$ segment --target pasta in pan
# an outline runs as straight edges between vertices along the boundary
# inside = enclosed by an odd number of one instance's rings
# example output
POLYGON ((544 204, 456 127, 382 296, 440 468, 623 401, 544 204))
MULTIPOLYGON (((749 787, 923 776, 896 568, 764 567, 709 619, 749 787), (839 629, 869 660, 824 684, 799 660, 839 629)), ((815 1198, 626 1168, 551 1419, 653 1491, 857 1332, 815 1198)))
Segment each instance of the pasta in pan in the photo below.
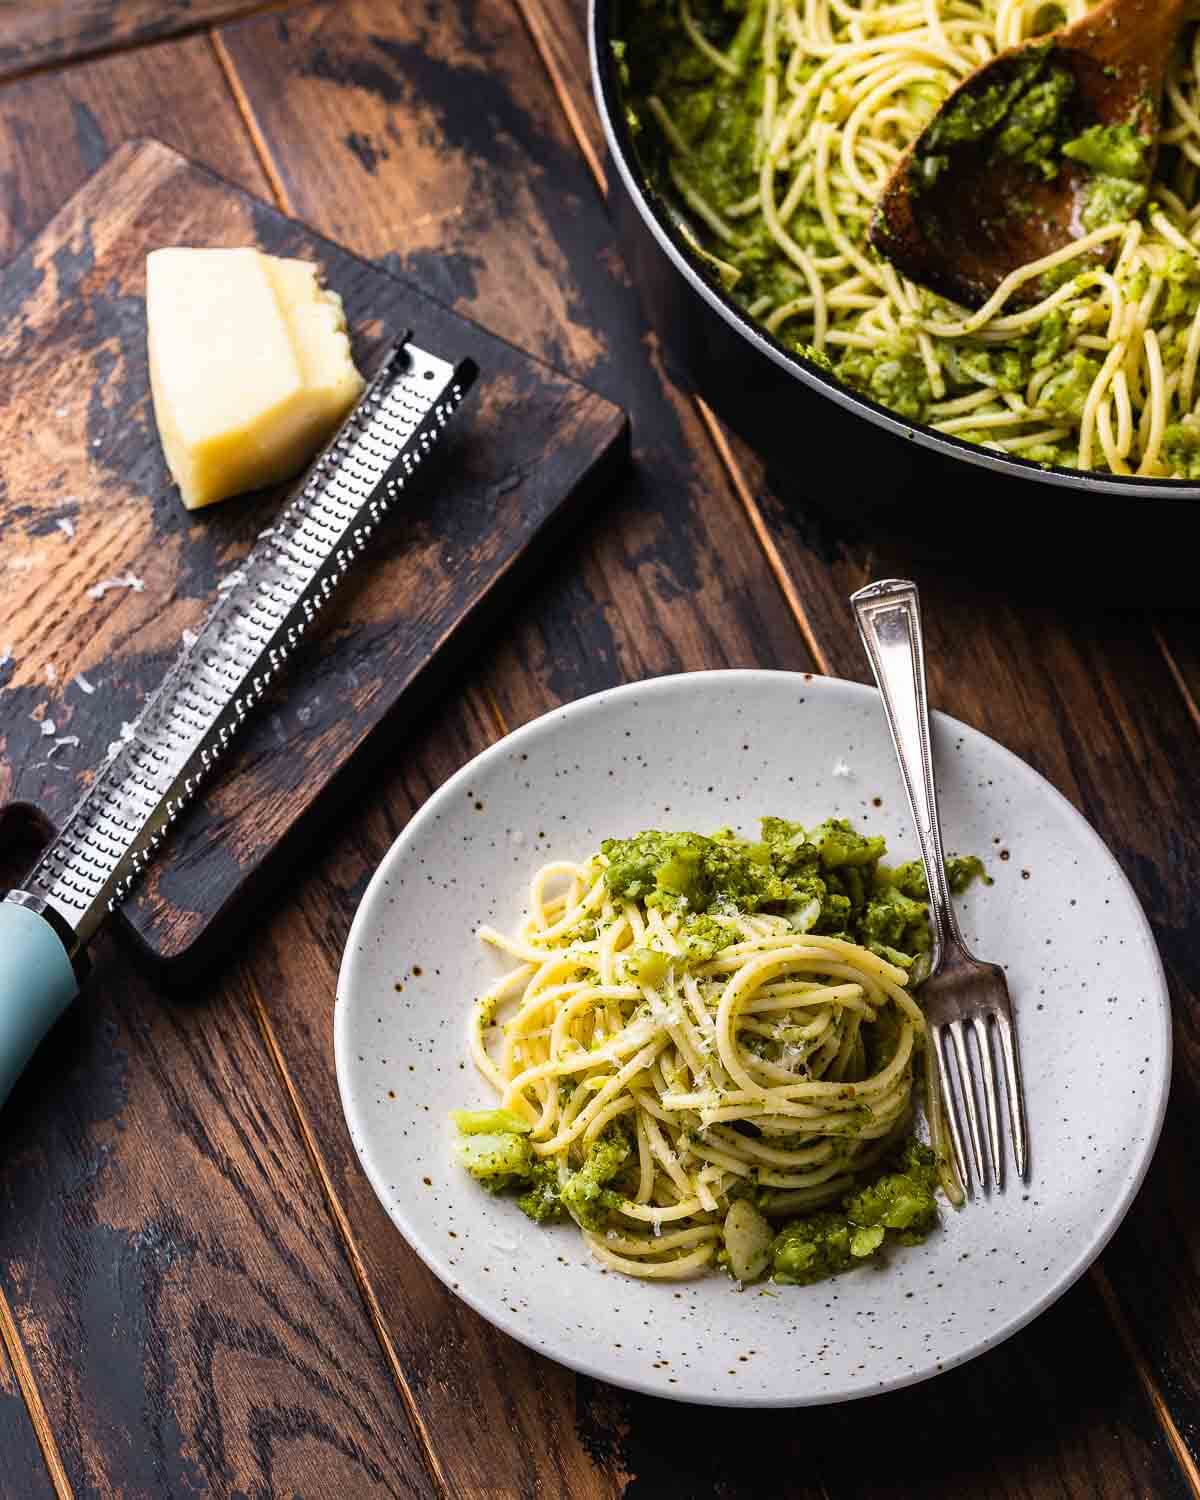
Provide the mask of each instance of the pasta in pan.
POLYGON ((1195 196, 1200 155, 1200 30, 1189 28, 1169 67, 1156 171, 1141 179, 1150 144, 1133 138, 1133 155, 1109 151, 1077 241, 1014 272, 978 311, 967 311, 914 284, 870 248, 866 236, 875 203, 893 168, 956 84, 999 52, 1087 12, 1082 0, 736 0, 636 0, 626 7, 627 38, 617 44, 639 147, 679 209, 681 227, 707 271, 774 336, 905 418, 926 422, 937 431, 1045 464, 1147 476, 1200 479, 1200 207, 1195 196))

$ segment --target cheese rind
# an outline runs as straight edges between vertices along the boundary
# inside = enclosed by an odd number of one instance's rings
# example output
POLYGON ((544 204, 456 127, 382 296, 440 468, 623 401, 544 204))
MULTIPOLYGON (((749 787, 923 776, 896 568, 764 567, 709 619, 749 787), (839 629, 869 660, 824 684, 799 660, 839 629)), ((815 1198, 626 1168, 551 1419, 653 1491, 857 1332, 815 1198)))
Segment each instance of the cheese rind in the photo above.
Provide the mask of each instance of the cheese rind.
POLYGON ((189 510, 287 478, 297 473, 350 408, 364 385, 352 361, 340 298, 319 286, 317 268, 308 263, 264 257, 257 250, 172 248, 152 252, 147 259, 147 322, 150 377, 157 424, 169 467, 189 510))

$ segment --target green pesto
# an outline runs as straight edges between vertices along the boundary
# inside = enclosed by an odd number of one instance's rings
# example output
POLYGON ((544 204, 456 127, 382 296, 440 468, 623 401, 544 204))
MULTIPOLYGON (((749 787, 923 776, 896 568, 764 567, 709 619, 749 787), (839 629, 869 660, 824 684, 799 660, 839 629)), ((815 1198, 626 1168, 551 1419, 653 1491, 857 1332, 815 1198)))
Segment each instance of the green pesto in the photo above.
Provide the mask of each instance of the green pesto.
POLYGON ((1062 146, 1063 155, 1087 168, 1091 175, 1086 187, 1082 221, 1085 229, 1093 230, 1111 222, 1122 222, 1133 218, 1142 210, 1147 198, 1153 142, 1129 124, 1091 126, 1062 146))
MULTIPOLYGON (((892 1246, 918 1244, 938 1223, 936 1200, 937 1168, 935 1153, 915 1138, 908 1138, 836 1207, 800 1216, 783 1224, 771 1245, 771 1279, 782 1284, 810 1284, 858 1266, 892 1246)), ((561 1173, 556 1163, 535 1158, 525 1135, 514 1130, 492 1135, 465 1132, 471 1124, 469 1112, 457 1111, 460 1132, 454 1146, 461 1162, 487 1191, 514 1194, 517 1206, 534 1222, 544 1225, 572 1219, 585 1230, 601 1231, 612 1223, 622 1195, 611 1185, 627 1176, 636 1153, 629 1138, 619 1127, 612 1127, 591 1147, 580 1169, 561 1173)))
MULTIPOLYGON (((919 867, 908 863, 893 870, 880 862, 886 851, 885 839, 860 835, 847 820, 830 819, 811 828, 779 818, 766 817, 759 841, 744 840, 725 829, 712 836, 647 830, 629 839, 607 839, 601 845, 606 885, 616 898, 679 913, 683 952, 677 959, 649 950, 634 950, 626 960, 628 975, 650 985, 662 981, 669 963, 688 965, 706 962, 738 935, 726 920, 734 913, 769 912, 787 917, 796 930, 843 936, 907 968, 930 947, 926 888, 919 867)), ((971 855, 946 862, 952 889, 960 893, 976 877, 988 878, 981 861, 971 855)))
POLYGON ((1200 480, 1200 424, 1193 416, 1188 416, 1168 426, 1164 435, 1164 448, 1167 461, 1171 465, 1172 472, 1193 481, 1200 480))
POLYGON ((1020 162, 1034 175, 1050 181, 1060 167, 1060 149, 1066 130, 1066 107, 1074 90, 1074 79, 1066 69, 1048 63, 1048 48, 1030 49, 1012 65, 1006 77, 979 90, 967 87, 953 97, 928 127, 913 154, 910 179, 917 192, 935 184, 949 164, 951 151, 966 144, 986 143, 992 156, 1020 162))
POLYGON ((487 1135, 466 1133, 457 1118, 469 1113, 454 1112, 459 1133, 453 1145, 461 1164, 488 1192, 516 1194, 517 1207, 537 1223, 559 1222, 569 1215, 583 1228, 595 1230, 607 1225, 621 1196, 608 1185, 624 1171, 634 1153, 630 1138, 615 1125, 593 1143, 580 1169, 560 1174, 557 1163, 536 1158, 525 1135, 516 1131, 487 1135))
POLYGON ((1152 142, 1129 124, 1114 125, 1094 125, 1085 130, 1077 137, 1065 143, 1062 149, 1065 156, 1084 165, 1095 173, 1131 180, 1143 180, 1149 175, 1148 166, 1152 142))
POLYGON ((859 1266, 890 1245, 911 1245, 925 1239, 938 1222, 936 1199, 937 1169, 935 1153, 912 1138, 879 1171, 876 1177, 844 1199, 839 1209, 819 1211, 787 1223, 779 1230, 772 1247, 771 1275, 774 1281, 786 1284, 810 1284, 859 1266))
POLYGON ((553 1161, 535 1160, 530 1169, 528 1179, 516 1200, 519 1208, 533 1221, 541 1224, 562 1221, 567 1215, 561 1196, 557 1164, 553 1161))
MULTIPOLYGON (((764 299, 777 306, 805 293, 804 279, 775 243, 758 211, 732 220, 733 242, 715 235, 681 203, 668 166, 724 215, 758 188, 754 143, 762 101, 762 0, 692 0, 692 16, 707 39, 743 68, 736 78, 710 64, 689 42, 679 21, 677 0, 628 0, 623 13, 626 35, 613 44, 629 122, 648 180, 682 231, 702 271, 745 310, 764 299), (687 148, 685 156, 671 152, 646 101, 659 99, 687 148)), ((1024 57, 1003 83, 960 95, 939 115, 947 94, 939 84, 919 79, 903 89, 903 103, 930 126, 914 169, 920 187, 936 181, 959 145, 983 142, 994 160, 1020 164, 1032 190, 1070 161, 1086 171, 1080 218, 1085 231, 1135 217, 1145 209, 1153 151, 1130 125, 1078 127, 1073 79, 1047 45, 1024 57)), ((910 422, 927 422, 935 399, 915 336, 902 331, 884 348, 814 350, 809 327, 797 319, 784 322, 774 336, 785 348, 910 422)), ((1028 336, 1003 346, 971 338, 932 341, 946 379, 945 400, 991 384, 1001 392, 1022 394, 1032 373, 1060 359, 1069 337, 1066 319, 1061 313, 1028 336)), ((814 256, 830 256, 835 249, 815 200, 801 200, 786 227, 791 237, 814 256)), ((1056 372, 1055 414, 1076 415, 1079 365, 1056 372)), ((1024 456, 1038 463, 1072 466, 1077 456, 1073 438, 1026 449, 1024 456)), ((1038 286, 1043 295, 1076 278, 1088 285, 1076 262, 1043 275, 1038 286)), ((1052 4, 1040 8, 1034 27, 1043 36, 1061 22, 1063 10, 1052 4)), ((867 220, 847 216, 841 225, 852 240, 865 247, 867 220)), ((1012 213, 1032 211, 1030 194, 1013 191, 1012 213)), ((994 434, 983 429, 957 433, 958 438, 982 443, 994 441, 994 434)), ((802 80, 817 66, 810 59, 798 71, 802 80)), ((924 311, 947 311, 931 299, 924 311)))

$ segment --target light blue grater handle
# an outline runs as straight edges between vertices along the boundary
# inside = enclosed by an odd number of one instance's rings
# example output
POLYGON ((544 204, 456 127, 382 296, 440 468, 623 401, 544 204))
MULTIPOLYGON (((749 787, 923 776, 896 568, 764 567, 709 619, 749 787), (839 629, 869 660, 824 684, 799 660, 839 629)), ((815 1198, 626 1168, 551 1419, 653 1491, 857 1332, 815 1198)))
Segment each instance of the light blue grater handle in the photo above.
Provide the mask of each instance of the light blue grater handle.
POLYGON ((64 944, 48 921, 34 911, 9 901, 0 901, 0 1108, 44 1036, 78 993, 78 979, 64 944))

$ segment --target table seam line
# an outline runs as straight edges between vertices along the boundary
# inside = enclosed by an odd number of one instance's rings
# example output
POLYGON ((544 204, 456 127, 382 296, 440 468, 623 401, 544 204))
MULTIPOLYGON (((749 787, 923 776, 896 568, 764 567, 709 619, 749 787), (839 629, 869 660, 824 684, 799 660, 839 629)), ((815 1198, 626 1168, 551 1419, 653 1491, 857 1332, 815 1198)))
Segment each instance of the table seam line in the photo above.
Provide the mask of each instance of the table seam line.
POLYGON ((446 1500, 453 1494, 446 1475, 436 1454, 429 1431, 405 1375, 395 1346, 387 1329, 383 1313, 348 1217, 341 1203, 314 1132, 305 1112, 282 1050, 251 975, 244 970, 242 976, 251 1011, 274 1069, 284 1090, 312 1170, 317 1179, 326 1207, 358 1288, 360 1296, 422 1453, 427 1470, 438 1494, 446 1500))
MULTIPOLYGON (((764 560, 781 593, 819 672, 827 676, 835 675, 828 657, 805 610, 795 582, 769 532, 766 521, 724 432, 711 410, 698 394, 691 392, 691 399, 700 416, 702 424, 748 521, 764 560)), ((539 15, 535 18, 531 0, 513 0, 567 119, 568 127, 603 199, 608 197, 605 174, 565 83, 555 66, 539 15)))
POLYGON ((1142 1385, 1145 1397, 1166 1440, 1178 1469, 1194 1496, 1200 1500, 1200 1468, 1180 1430, 1153 1374, 1147 1366, 1119 1300, 1100 1262, 1095 1262, 1090 1269, 1090 1278, 1104 1304, 1111 1324, 1142 1385))
POLYGON ((1152 623, 1151 632, 1174 682, 1181 695, 1186 709, 1196 729, 1200 732, 1200 707, 1186 679, 1175 655, 1162 633, 1158 624, 1152 623))
POLYGON ((209 43, 235 108, 247 133, 253 151, 279 209, 290 217, 295 217, 295 212, 285 185, 237 71, 236 65, 216 27, 208 27, 207 34, 209 43))
POLYGON ((304 0, 261 0, 258 4, 241 9, 234 8, 166 32, 88 48, 65 57, 52 58, 7 72, 0 69, 0 87, 52 73, 62 73, 74 68, 143 50, 147 50, 203 36, 214 28, 257 18, 265 14, 299 8, 304 0))
POLYGON ((74 1500, 74 1491, 66 1472, 48 1414, 6 1293, 0 1289, 0 1342, 10 1363, 53 1487, 59 1500, 74 1500))

